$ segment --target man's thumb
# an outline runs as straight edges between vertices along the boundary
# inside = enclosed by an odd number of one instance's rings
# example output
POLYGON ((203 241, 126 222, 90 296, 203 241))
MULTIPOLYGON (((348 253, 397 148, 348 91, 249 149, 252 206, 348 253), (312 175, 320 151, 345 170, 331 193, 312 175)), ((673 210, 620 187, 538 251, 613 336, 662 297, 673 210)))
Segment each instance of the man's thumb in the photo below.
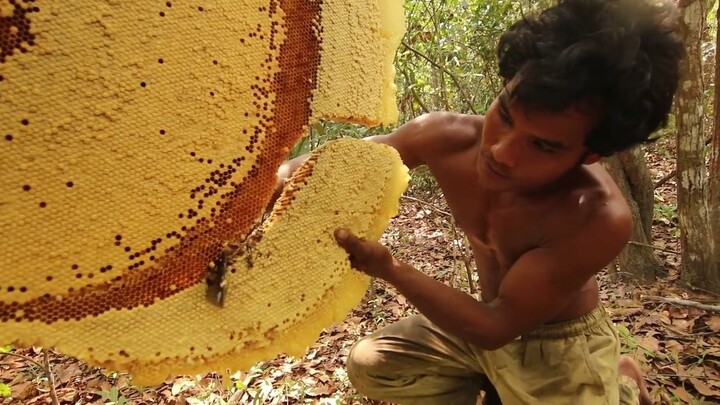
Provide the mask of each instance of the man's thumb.
POLYGON ((360 244, 360 240, 355 236, 348 230, 344 228, 341 228, 336 230, 334 234, 336 240, 340 246, 347 250, 356 250, 360 244))
POLYGON ((337 242, 342 243, 346 242, 350 237, 351 235, 349 231, 344 228, 340 228, 335 230, 334 235, 337 242))

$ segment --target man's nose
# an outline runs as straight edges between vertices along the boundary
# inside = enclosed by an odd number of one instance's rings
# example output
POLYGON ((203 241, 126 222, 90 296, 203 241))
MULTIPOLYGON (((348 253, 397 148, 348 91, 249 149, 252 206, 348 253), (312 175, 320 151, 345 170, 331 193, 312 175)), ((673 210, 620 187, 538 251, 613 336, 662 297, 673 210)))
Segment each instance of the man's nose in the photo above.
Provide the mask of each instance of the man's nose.
POLYGON ((505 134, 504 136, 500 137, 496 143, 491 148, 491 152, 494 160, 498 163, 509 168, 514 168, 517 161, 517 148, 513 147, 514 142, 512 134, 505 134))

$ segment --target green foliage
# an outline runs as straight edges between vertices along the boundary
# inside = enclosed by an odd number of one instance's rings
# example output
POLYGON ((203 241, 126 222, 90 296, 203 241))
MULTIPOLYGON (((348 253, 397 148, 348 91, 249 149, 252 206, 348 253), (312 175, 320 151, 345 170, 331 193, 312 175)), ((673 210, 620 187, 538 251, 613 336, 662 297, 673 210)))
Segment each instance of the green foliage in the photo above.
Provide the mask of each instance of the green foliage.
POLYGON ((680 231, 678 226, 678 217, 677 206, 675 202, 666 201, 665 197, 661 193, 656 190, 654 194, 654 203, 653 207, 654 215, 654 221, 659 222, 665 225, 669 226, 669 231, 672 237, 679 237, 680 231))
POLYGON ((632 335, 632 334, 626 326, 619 323, 616 327, 621 344, 621 354, 632 354, 637 347, 637 342, 632 335))
POLYGON ((393 127, 384 127, 380 126, 371 128, 359 125, 346 123, 324 122, 318 122, 311 127, 308 135, 300 140, 291 150, 289 158, 291 158, 308 153, 325 143, 336 139, 348 137, 357 138, 363 138, 369 136, 384 134, 392 131, 393 127))
POLYGON ((449 110, 464 113, 483 113, 504 85, 497 72, 496 46, 501 35, 524 14, 533 13, 548 5, 550 1, 524 1, 450 0, 417 0, 406 2, 407 31, 396 56, 397 82, 402 122, 426 112, 436 110, 449 110))
POLYGON ((0 397, 10 397, 11 393, 11 389, 10 388, 7 384, 3 383, 0 383, 0 397))
POLYGON ((398 51, 396 60, 399 95, 399 106, 403 121, 434 110, 450 110, 466 113, 484 111, 503 85, 497 76, 495 49, 498 38, 511 22, 508 18, 518 14, 517 2, 499 2, 452 0, 443 1, 421 0, 406 3, 407 31, 398 51))
POLYGON ((13 345, 6 345, 4 346, 0 346, 0 353, 8 353, 15 349, 13 345))
POLYGON ((435 190, 437 187, 437 182, 430 172, 426 167, 420 167, 412 172, 409 184, 409 189, 412 191, 416 191, 427 192, 435 190))

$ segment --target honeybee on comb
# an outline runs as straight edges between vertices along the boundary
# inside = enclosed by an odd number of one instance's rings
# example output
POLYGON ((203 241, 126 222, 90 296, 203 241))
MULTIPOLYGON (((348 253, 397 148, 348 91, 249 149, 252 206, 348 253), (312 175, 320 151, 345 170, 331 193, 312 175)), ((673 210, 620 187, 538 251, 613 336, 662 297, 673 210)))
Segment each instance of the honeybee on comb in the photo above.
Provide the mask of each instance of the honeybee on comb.
POLYGON ((206 284, 206 299, 211 303, 220 307, 224 307, 224 300, 227 294, 227 286, 226 275, 234 253, 239 249, 235 246, 229 245, 225 245, 219 255, 212 261, 208 265, 205 278, 206 284))

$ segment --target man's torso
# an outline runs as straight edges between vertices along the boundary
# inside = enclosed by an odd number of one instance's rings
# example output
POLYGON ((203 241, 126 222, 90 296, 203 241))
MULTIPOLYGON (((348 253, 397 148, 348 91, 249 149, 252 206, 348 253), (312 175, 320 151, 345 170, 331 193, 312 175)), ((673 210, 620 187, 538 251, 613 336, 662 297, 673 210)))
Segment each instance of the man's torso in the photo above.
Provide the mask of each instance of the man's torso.
MULTIPOLYGON (((582 218, 577 213, 577 205, 587 198, 615 199, 623 197, 609 176, 599 164, 579 168, 578 174, 568 181, 565 187, 541 196, 521 197, 487 189, 480 183, 476 163, 478 151, 477 145, 482 133, 483 118, 478 116, 460 116, 456 119, 467 120, 467 133, 460 135, 452 142, 453 146, 435 155, 427 164, 441 189, 456 222, 468 237, 477 267, 483 301, 490 302, 496 298, 502 279, 516 261, 525 253, 533 249, 542 247, 582 226, 582 218)), ((592 276, 566 307, 549 322, 556 322, 576 318, 591 311, 598 304, 598 285, 592 276)), ((533 286, 528 286, 528 293, 532 294, 533 286)))

